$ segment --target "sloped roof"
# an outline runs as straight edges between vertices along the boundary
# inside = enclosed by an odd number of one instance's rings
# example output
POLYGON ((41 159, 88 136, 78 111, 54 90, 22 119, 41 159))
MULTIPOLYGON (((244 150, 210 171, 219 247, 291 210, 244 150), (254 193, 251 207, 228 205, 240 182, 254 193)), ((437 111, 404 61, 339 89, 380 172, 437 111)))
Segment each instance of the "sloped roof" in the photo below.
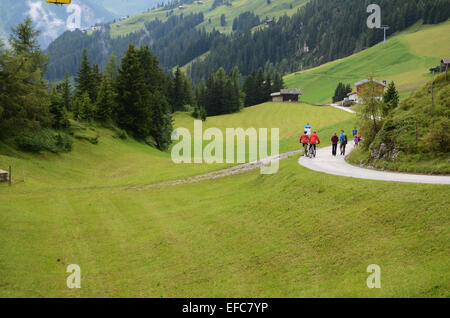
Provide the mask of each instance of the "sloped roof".
POLYGON ((450 64, 450 58, 445 58, 441 60, 441 63, 446 64, 450 64))
MULTIPOLYGON (((357 87, 360 86, 366 83, 370 82, 370 80, 369 79, 365 79, 363 80, 355 83, 356 88, 357 87)), ((385 86, 387 85, 383 82, 377 80, 373 80, 373 82, 377 83, 383 86, 385 86)))
POLYGON ((300 95, 302 94, 302 91, 299 89, 281 89, 280 92, 281 94, 285 94, 300 95))

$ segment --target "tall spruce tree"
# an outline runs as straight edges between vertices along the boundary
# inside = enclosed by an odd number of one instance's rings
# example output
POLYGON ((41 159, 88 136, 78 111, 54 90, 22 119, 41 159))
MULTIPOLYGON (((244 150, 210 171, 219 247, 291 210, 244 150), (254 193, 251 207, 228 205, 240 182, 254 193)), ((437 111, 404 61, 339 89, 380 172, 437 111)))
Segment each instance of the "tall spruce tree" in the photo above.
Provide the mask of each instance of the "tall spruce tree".
POLYGON ((395 83, 392 81, 388 86, 388 88, 383 98, 383 116, 387 116, 390 112, 398 106, 399 102, 399 95, 395 86, 395 83))
POLYGON ((280 92, 281 89, 284 89, 284 82, 282 77, 277 71, 274 76, 274 79, 272 89, 272 93, 275 92, 280 92))
POLYGON ((115 93, 112 84, 112 79, 108 76, 104 76, 102 81, 100 87, 96 103, 96 111, 95 118, 100 121, 106 122, 112 119, 113 110, 115 109, 114 104, 115 106, 115 93))
POLYGON ((0 134, 12 136, 20 134, 25 131, 30 131, 35 132, 44 127, 49 127, 52 123, 52 117, 49 111, 49 106, 50 102, 48 90, 48 84, 44 81, 43 77, 46 67, 47 57, 43 55, 37 42, 37 37, 40 32, 33 29, 30 19, 26 19, 24 23, 19 24, 17 28, 13 29, 9 41, 12 50, 5 49, 0 46, 0 85, 1 89, 0 96, 0 134))
POLYGON ((254 73, 251 73, 245 80, 243 89, 245 94, 245 107, 250 107, 248 106, 256 105, 258 102, 258 91, 257 84, 255 78, 254 73))
POLYGON ((83 51, 83 55, 80 67, 77 73, 77 77, 75 78, 76 84, 76 95, 79 96, 83 95, 84 93, 88 93, 92 103, 95 99, 95 94, 96 96, 95 88, 93 72, 88 57, 86 48, 83 51))
POLYGON ((184 110, 185 100, 185 85, 183 75, 179 67, 178 66, 175 72, 172 88, 171 103, 172 103, 173 111, 182 111, 184 110))
POLYGON ((53 122, 52 127, 56 129, 61 129, 69 127, 69 122, 64 99, 61 93, 58 92, 56 88, 54 88, 50 96, 50 103, 49 110, 53 117, 53 122))
POLYGON ((138 138, 144 139, 149 136, 151 125, 151 113, 149 97, 149 93, 146 89, 138 53, 131 42, 122 60, 117 81, 117 122, 119 126, 133 133, 138 138))
POLYGON ((72 94, 72 87, 69 76, 69 73, 66 71, 64 80, 61 84, 61 92, 64 104, 65 109, 69 111, 71 110, 72 94))

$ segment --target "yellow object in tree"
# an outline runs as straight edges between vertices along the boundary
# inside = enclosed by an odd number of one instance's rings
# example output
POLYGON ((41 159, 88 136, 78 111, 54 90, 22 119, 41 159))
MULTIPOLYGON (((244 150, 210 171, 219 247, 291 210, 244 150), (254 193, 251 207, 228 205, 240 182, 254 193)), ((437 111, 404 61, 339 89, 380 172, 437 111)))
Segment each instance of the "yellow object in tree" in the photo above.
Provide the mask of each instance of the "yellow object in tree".
POLYGON ((47 3, 62 4, 60 5, 65 4, 71 4, 71 0, 46 0, 47 3))

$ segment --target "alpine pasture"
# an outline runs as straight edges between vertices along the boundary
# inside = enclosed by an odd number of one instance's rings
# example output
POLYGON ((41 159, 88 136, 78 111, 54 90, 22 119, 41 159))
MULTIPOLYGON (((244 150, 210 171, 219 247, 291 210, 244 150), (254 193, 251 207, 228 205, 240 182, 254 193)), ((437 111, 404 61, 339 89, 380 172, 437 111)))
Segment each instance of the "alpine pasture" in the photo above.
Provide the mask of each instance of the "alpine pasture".
MULTIPOLYGON (((3 148, 0 164, 14 166, 15 181, 12 187, 2 184, 0 188, 0 236, 0 296, 5 297, 319 297, 426 297, 433 296, 448 297, 448 204, 448 187, 368 181, 332 176, 307 170, 297 164, 298 156, 281 161, 279 173, 263 176, 257 171, 198 183, 149 188, 144 186, 159 181, 185 177, 221 167, 217 165, 176 165, 171 162, 169 153, 160 152, 134 141, 115 138, 106 130, 95 128, 100 142, 96 145, 77 139, 72 153, 60 155, 30 155, 3 148), (368 289, 366 267, 374 262, 382 267, 382 289, 368 289), (79 264, 82 272, 82 289, 67 289, 67 264, 79 264), (25 170, 25 182, 21 182, 21 170, 25 170)), ((355 115, 332 108, 303 105, 266 103, 235 114, 208 118, 204 127, 280 127, 282 150, 298 149, 297 138, 303 124, 309 122, 318 130, 324 144, 328 144, 329 135, 340 128, 351 129, 355 115)), ((176 126, 190 128, 194 119, 178 113, 175 117, 176 126)))
POLYGON ((287 88, 302 88, 304 94, 303 101, 316 104, 331 102, 331 97, 336 87, 339 82, 350 83, 354 88, 354 83, 372 75, 379 80, 394 81, 400 93, 401 97, 405 97, 422 86, 432 78, 428 68, 439 66, 440 60, 450 52, 450 46, 447 35, 450 30, 450 21, 436 26, 424 26, 420 24, 389 39, 386 44, 382 43, 363 51, 345 58, 324 64, 318 67, 288 75, 284 78, 287 88))

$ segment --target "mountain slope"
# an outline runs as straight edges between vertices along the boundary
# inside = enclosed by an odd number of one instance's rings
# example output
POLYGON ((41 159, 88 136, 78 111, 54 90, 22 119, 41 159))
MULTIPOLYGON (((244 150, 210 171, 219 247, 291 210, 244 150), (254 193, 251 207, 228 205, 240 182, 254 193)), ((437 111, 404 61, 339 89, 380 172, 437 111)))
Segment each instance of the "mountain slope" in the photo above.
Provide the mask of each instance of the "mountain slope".
MULTIPOLYGON (((449 297, 448 252, 449 230, 448 207, 450 203, 447 186, 404 184, 363 180, 332 176, 311 171, 298 165, 296 157, 281 161, 279 173, 262 176, 259 171, 191 184, 154 187, 144 186, 158 180, 185 177, 205 169, 214 169, 215 165, 175 165, 167 155, 135 141, 113 138, 111 132, 92 126, 86 132, 100 133, 99 145, 77 140, 73 152, 59 156, 49 154, 35 155, 16 153, 6 155, 1 144, 0 167, 13 164, 14 185, 0 184, 0 257, 1 297, 445 297, 449 297), (366 285, 367 275, 366 266, 379 263, 383 271, 382 288, 369 289, 366 285), (82 288, 69 290, 66 286, 68 264, 79 264, 82 270, 82 288), (23 168, 26 182, 21 181, 23 168)), ((261 124, 280 128, 281 135, 286 136, 284 128, 294 129, 311 118, 323 119, 326 111, 341 129, 350 126, 338 121, 348 114, 331 108, 289 104, 276 105, 271 103, 246 109, 242 113, 215 117, 213 124, 228 127, 236 115, 243 127, 261 124)))
POLYGON ((302 100, 311 103, 323 103, 330 102, 336 87, 339 82, 351 83, 352 87, 355 82, 365 78, 372 72, 376 79, 394 81, 402 97, 406 96, 423 85, 431 76, 429 68, 439 65, 441 59, 448 56, 450 49, 450 43, 447 38, 450 31, 450 21, 437 26, 417 26, 411 30, 398 35, 388 40, 386 44, 381 43, 371 48, 348 57, 325 64, 318 67, 284 76, 285 85, 290 88, 301 88, 303 92, 302 100))
POLYGON ((0 3, 0 36, 7 38, 11 28, 16 26, 24 20, 28 15, 33 21, 36 28, 42 32, 39 41, 44 48, 66 30, 72 29, 75 25, 78 27, 88 27, 97 23, 101 23, 113 20, 114 15, 102 7, 96 0, 73 0, 71 5, 65 6, 59 6, 46 3, 45 0, 27 0, 23 1, 11 0, 2 0, 0 3), (79 26, 76 17, 79 12, 79 26))
POLYGON ((175 1, 173 5, 169 5, 155 9, 150 12, 139 14, 128 19, 114 23, 111 28, 111 37, 123 36, 142 29, 145 23, 158 19, 164 21, 171 15, 186 15, 192 13, 203 13, 205 17, 205 21, 197 27, 200 28, 205 28, 206 32, 215 29, 221 32, 228 33, 232 30, 233 19, 238 17, 242 13, 250 11, 259 16, 263 21, 267 18, 272 18, 281 16, 285 14, 291 15, 296 12, 298 8, 302 6, 310 0, 285 0, 271 1, 270 5, 266 0, 231 0, 232 6, 221 5, 213 8, 214 0, 204 0, 202 5, 195 1, 175 1), (223 13, 226 18, 226 26, 221 26, 220 18, 223 13), (182 3, 183 9, 179 9, 178 3, 182 3))
POLYGON ((386 117, 382 128, 378 133, 372 143, 363 147, 350 155, 350 161, 358 165, 362 163, 384 169, 390 169, 411 172, 450 174, 450 79, 445 80, 445 75, 441 74, 433 78, 433 104, 431 94, 431 80, 424 86, 402 102, 386 117))

